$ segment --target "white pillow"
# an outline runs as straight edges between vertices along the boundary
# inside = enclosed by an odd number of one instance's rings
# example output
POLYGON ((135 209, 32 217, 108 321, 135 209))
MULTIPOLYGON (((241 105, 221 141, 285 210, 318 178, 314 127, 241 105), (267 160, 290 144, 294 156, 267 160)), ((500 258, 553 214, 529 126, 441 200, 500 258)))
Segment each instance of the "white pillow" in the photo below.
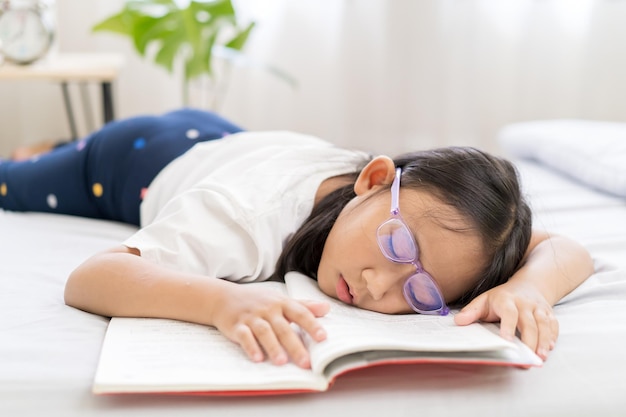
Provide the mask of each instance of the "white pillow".
POLYGON ((498 140, 504 151, 515 157, 534 160, 560 171, 593 187, 626 198, 626 123, 579 120, 547 120, 516 123, 505 126, 498 134, 498 140))

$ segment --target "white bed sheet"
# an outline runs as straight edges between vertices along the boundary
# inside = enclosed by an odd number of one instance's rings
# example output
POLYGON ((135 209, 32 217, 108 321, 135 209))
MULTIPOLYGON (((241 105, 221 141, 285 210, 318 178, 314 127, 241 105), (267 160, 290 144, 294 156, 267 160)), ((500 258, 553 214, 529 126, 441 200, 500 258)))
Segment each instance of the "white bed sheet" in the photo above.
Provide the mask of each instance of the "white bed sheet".
POLYGON ((536 215, 536 224, 577 239, 588 247, 595 259, 598 272, 555 307, 561 326, 561 335, 556 348, 542 368, 527 370, 494 367, 425 365, 374 368, 345 375, 326 393, 271 397, 223 398, 213 397, 127 396, 99 397, 89 393, 108 319, 64 306, 63 287, 69 272, 91 254, 116 244, 133 232, 134 228, 114 223, 63 216, 0 212, 0 416, 85 416, 100 415, 149 416, 252 415, 278 417, 339 415, 372 416, 551 416, 626 416, 626 353, 626 201, 593 191, 532 163, 519 163, 536 215))

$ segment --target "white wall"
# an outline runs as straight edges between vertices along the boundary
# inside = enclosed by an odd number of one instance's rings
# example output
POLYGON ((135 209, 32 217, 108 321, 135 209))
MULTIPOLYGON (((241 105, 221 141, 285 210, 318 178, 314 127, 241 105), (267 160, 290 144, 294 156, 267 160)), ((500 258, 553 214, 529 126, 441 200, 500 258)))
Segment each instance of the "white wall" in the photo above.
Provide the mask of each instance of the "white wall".
MULTIPOLYGON (((467 144, 498 151, 493 137, 503 124, 529 119, 576 118, 626 121, 626 1, 622 0, 392 0, 238 0, 242 11, 260 20, 247 51, 256 62, 269 63, 289 72, 300 82, 295 90, 260 68, 236 68, 220 112, 249 129, 289 129, 320 135, 343 145, 392 154, 410 149, 453 144, 467 144)), ((56 49, 61 52, 115 51, 124 54, 127 62, 115 87, 117 117, 163 112, 182 105, 179 74, 168 74, 135 54, 127 39, 106 33, 90 34, 92 24, 119 9, 123 0, 57 0, 58 34, 56 49)), ((0 155, 6 155, 16 144, 68 135, 59 86, 45 83, 1 83, 0 88, 0 155)))

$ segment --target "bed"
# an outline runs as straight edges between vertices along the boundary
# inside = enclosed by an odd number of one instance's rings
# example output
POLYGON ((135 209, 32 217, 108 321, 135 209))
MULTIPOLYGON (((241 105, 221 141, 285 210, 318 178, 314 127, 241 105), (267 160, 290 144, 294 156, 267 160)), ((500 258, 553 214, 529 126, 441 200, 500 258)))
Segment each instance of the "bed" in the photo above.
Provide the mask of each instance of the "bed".
POLYGON ((594 258, 596 273, 555 307, 561 330, 558 344, 543 367, 528 370, 462 365, 424 365, 370 368, 345 375, 326 393, 266 397, 92 396, 91 385, 108 319, 64 306, 63 287, 69 272, 88 256, 120 242, 134 231, 133 227, 110 222, 47 214, 0 212, 0 414, 4 416, 81 416, 104 415, 143 416, 257 415, 278 416, 324 415, 393 416, 433 415, 444 416, 626 416, 626 245, 626 195, 618 186, 626 181, 626 124, 599 124, 581 121, 527 122, 507 127, 500 135, 504 150, 515 158, 535 214, 535 224, 551 231, 573 237, 586 246, 594 258))

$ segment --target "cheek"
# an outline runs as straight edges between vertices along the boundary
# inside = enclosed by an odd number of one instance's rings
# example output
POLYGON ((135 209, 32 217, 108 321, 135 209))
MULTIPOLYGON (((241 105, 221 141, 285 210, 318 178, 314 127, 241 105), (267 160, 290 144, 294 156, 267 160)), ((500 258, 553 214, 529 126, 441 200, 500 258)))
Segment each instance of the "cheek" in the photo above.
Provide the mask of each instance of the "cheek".
POLYGON ((334 275, 330 272, 326 262, 322 255, 322 259, 318 268, 317 275, 317 280, 318 286, 323 293, 333 298, 337 298, 335 288, 336 280, 332 278, 334 275))
POLYGON ((464 294, 476 286, 478 278, 484 266, 476 260, 481 259, 478 255, 466 260, 456 260, 448 265, 448 268, 439 268, 442 272, 438 273, 436 279, 447 303, 456 301, 464 294), (454 268, 450 268, 450 265, 454 265, 454 268))
POLYGON ((317 272, 317 279, 319 288, 327 295, 337 299, 335 287, 343 267, 341 253, 341 249, 344 245, 339 238, 341 234, 334 225, 325 242, 317 272))
POLYGON ((443 294, 446 302, 454 302, 463 294, 474 287, 486 262, 486 255, 479 237, 469 233, 460 233, 440 228, 435 222, 430 228, 423 227, 429 234, 429 240, 424 240, 424 244, 420 251, 420 260, 425 270, 433 277, 443 294))
POLYGON ((320 265, 324 264, 331 268, 338 269, 343 272, 347 268, 354 271, 357 268, 367 267, 367 261, 372 259, 378 249, 376 241, 376 231, 368 227, 368 223, 364 222, 354 214, 350 216, 340 217, 331 229, 324 246, 320 265))

